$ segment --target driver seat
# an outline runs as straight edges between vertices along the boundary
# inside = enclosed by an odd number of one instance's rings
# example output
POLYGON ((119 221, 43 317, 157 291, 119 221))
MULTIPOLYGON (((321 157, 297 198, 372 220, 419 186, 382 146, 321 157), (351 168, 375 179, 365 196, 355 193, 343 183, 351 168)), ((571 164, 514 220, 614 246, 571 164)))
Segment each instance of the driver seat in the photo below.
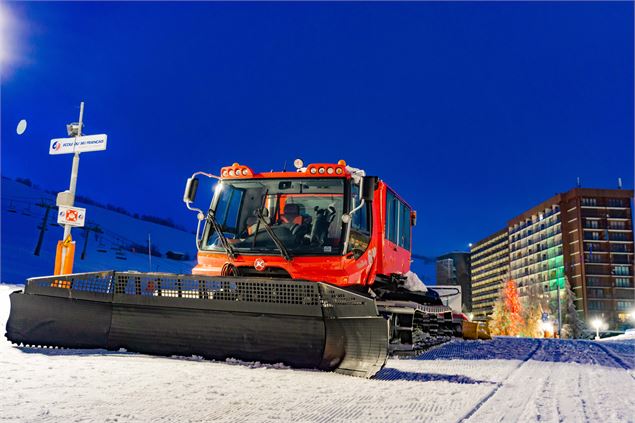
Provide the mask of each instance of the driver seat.
POLYGON ((304 221, 304 217, 300 213, 300 204, 286 203, 284 209, 284 211, 280 218, 281 223, 285 223, 296 224, 301 225, 304 221))

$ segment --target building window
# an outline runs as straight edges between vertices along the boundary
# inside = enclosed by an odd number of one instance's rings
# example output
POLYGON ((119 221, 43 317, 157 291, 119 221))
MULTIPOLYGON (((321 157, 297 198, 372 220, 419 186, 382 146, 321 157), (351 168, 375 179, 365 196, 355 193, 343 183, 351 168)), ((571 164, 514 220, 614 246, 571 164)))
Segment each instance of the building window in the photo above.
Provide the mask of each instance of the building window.
POLYGON ((633 306, 633 301, 618 301, 616 302, 617 308, 617 310, 630 310, 633 306))
POLYGON ((588 303, 588 309, 591 310, 601 310, 605 307, 602 306, 604 305, 602 301, 597 301, 589 300, 588 303))
POLYGON ((609 227, 610 229, 614 229, 621 230, 626 229, 626 222, 624 221, 612 221, 610 222, 609 223, 609 227))
POLYGON ((627 235, 628 234, 623 232, 620 232, 616 233, 610 233, 609 235, 609 239, 615 241, 626 241, 628 240, 627 235))
POLYGON ((615 281, 615 286, 617 287, 624 288, 631 287, 631 283, 629 278, 616 278, 615 281))
POLYGON ((582 198, 582 200, 581 204, 584 206, 596 206, 597 204, 597 199, 595 198, 582 198))
POLYGON ((628 249, 626 244, 611 244, 611 248, 610 248, 612 252, 628 252, 628 249))
POLYGON ((609 200, 608 198, 608 206, 611 207, 625 207, 625 204, 623 199, 610 198, 609 200))
POLYGON ((613 274, 615 275, 619 275, 626 276, 630 275, 630 271, 629 266, 615 266, 613 270, 613 274))
POLYGON ((592 297, 597 298, 604 298, 604 290, 602 289, 592 289, 591 292, 590 291, 592 297))

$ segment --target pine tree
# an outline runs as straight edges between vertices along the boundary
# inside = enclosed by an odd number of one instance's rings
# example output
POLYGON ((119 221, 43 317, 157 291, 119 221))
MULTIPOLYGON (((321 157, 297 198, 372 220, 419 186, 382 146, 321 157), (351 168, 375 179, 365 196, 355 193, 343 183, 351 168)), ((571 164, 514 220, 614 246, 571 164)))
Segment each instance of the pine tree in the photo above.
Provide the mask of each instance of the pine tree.
POLYGON ((575 307, 575 301, 576 297, 567 278, 565 279, 564 310, 562 333, 562 338, 571 338, 575 339, 580 337, 584 328, 584 324, 580 318, 575 307))
POLYGON ((543 309, 541 304, 542 300, 542 284, 535 284, 529 288, 529 291, 524 304, 522 316, 524 320, 524 326, 520 332, 521 336, 530 337, 542 337, 541 320, 543 309))
POLYGON ((506 329, 509 325, 509 318, 505 311, 505 302, 503 296, 503 291, 504 290, 500 289, 496 300, 493 307, 493 311, 488 325, 492 335, 506 335, 506 329))

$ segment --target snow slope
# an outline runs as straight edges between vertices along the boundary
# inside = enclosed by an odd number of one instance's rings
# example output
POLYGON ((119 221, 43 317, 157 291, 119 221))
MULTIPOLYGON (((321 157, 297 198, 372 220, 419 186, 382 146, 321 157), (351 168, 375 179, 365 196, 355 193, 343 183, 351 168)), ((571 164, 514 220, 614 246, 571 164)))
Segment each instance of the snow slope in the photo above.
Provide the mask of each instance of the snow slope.
MULTIPOLYGON (((193 358, 169 358, 100 350, 63 350, 13 347, 3 337, 0 342, 0 421, 36 421, 201 422, 205 421, 238 422, 410 422, 479 422, 514 421, 635 422, 633 363, 635 341, 607 342, 497 338, 492 341, 455 341, 427 352, 414 359, 389 359, 385 368, 372 380, 315 371, 252 363, 206 361, 193 358)), ((0 284, 0 325, 4 326, 9 310, 8 294, 19 287, 0 284)))
MULTIPOLYGON (((63 228, 57 224, 56 208, 52 208, 48 218, 40 255, 35 257, 34 252, 40 231, 39 227, 45 214, 45 208, 37 206, 43 199, 52 204, 56 202, 53 195, 2 177, 1 244, 0 281, 15 283, 23 283, 27 277, 48 275, 53 273, 55 250, 58 241, 63 235, 63 228)), ((147 249, 134 253, 128 248, 131 243, 147 246, 148 234, 151 234, 152 243, 163 253, 169 250, 187 253, 194 259, 196 250, 194 241, 195 235, 181 230, 144 221, 100 207, 78 203, 77 206, 87 208, 87 223, 91 225, 99 225, 105 233, 98 235, 94 233, 89 234, 85 260, 81 260, 80 256, 85 241, 83 229, 74 229, 72 234, 76 244, 74 271, 79 272, 103 270, 130 270, 149 271, 147 249)), ((163 257, 152 257, 152 270, 175 273, 190 273, 194 263, 167 259, 163 257)), ((191 222, 195 226, 195 218, 191 222)))

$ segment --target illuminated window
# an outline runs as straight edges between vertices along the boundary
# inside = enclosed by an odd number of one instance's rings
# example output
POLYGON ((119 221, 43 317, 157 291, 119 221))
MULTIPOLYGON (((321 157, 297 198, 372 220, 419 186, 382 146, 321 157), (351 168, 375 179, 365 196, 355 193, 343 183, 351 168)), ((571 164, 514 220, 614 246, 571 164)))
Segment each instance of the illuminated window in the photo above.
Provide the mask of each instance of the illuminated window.
POLYGON ((630 279, 626 278, 616 278, 615 281, 615 286, 618 287, 630 287, 631 285, 630 279))

